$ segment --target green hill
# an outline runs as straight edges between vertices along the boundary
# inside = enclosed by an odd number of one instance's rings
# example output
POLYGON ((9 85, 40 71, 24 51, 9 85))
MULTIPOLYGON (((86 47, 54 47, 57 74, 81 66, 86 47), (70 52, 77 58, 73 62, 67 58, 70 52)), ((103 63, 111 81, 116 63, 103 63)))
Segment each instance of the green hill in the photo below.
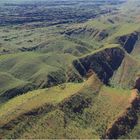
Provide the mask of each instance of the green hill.
POLYGON ((111 123, 120 115, 129 104, 129 100, 131 97, 130 91, 119 89, 111 88, 103 86, 97 78, 92 76, 87 82, 79 84, 74 84, 70 83, 65 85, 64 89, 63 85, 47 89, 39 90, 28 93, 20 96, 13 99, 1 106, 1 113, 0 117, 1 119, 0 123, 2 127, 0 133, 1 131, 1 137, 6 138, 94 138, 101 138, 105 133, 106 128, 108 128, 111 123))
POLYGON ((140 4, 139 0, 130 0, 126 1, 120 0, 114 0, 100 1, 96 0, 78 1, 73 0, 71 1, 49 1, 22 3, 9 3, 0 5, 0 97, 0 139, 116 139, 120 138, 125 139, 139 139, 140 105, 140 98, 139 94, 140 88, 140 65, 139 61, 140 55, 140 28, 139 21, 140 23, 139 8, 140 4))

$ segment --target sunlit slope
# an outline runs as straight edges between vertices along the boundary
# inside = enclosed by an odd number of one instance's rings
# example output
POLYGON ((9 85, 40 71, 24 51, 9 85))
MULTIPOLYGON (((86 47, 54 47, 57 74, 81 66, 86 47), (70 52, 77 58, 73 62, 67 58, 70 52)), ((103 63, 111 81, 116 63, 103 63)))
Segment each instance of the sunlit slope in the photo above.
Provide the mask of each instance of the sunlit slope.
POLYGON ((17 79, 11 75, 3 72, 1 72, 0 75, 0 92, 6 91, 7 89, 18 86, 23 84, 27 84, 25 82, 18 79, 17 79))
POLYGON ((1 68, 0 66, 0 71, 4 71, 12 74, 16 77, 20 79, 27 80, 28 80, 36 74, 40 72, 40 73, 46 70, 46 73, 51 71, 57 71, 57 69, 62 69, 62 66, 65 65, 66 65, 64 68, 69 64, 74 57, 70 56, 72 55, 58 54, 53 53, 47 54, 34 53, 30 52, 32 53, 22 53, 9 55, 5 55, 0 57, 0 62, 1 68))
MULTIPOLYGON (((71 66, 72 60, 76 57, 70 56, 72 55, 64 54, 49 53, 47 54, 35 53, 29 52, 31 53, 21 53, 5 55, 0 56, 0 66, 1 64, 0 71, 2 76, 0 80, 2 84, 1 85, 1 91, 0 89, 1 94, 5 93, 7 90, 7 95, 9 90, 14 90, 15 92, 15 96, 17 91, 15 91, 17 86, 17 90, 19 85, 24 85, 21 87, 24 87, 22 91, 25 93, 24 89, 29 84, 31 87, 31 89, 50 87, 51 86, 56 85, 70 81, 79 81, 80 77, 76 74, 76 70, 74 73, 74 69, 70 68, 73 66, 71 66), (8 88, 5 87, 9 86, 8 87, 8 88)), ((11 91, 9 93, 9 94, 13 94, 14 93, 10 93, 11 91)))
POLYGON ((33 85, 29 82, 26 82, 22 80, 20 80, 9 74, 4 72, 0 72, 0 104, 13 97, 23 93, 22 91, 24 90, 24 92, 28 92, 27 91, 32 89, 33 85))
POLYGON ((1 126, 0 133, 1 138, 99 138, 103 137, 107 129, 119 115, 123 113, 129 105, 129 103, 131 96, 131 92, 126 90, 112 88, 103 86, 99 79, 94 74, 89 80, 84 83, 78 84, 73 84, 71 83, 47 89, 39 90, 28 93, 15 98, 6 103, 0 107, 0 122, 1 126))

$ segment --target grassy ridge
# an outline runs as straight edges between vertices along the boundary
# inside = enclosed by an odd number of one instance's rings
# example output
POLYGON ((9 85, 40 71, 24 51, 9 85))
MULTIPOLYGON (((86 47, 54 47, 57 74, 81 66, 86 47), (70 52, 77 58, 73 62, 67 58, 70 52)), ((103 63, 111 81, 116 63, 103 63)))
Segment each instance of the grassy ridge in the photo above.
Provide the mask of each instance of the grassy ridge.
MULTIPOLYGON (((1 68, 0 66, 1 76, 1 89, 0 91, 1 93, 8 84, 10 90, 11 89, 12 89, 15 82, 15 88, 17 83, 17 85, 19 85, 25 83, 30 83, 34 84, 38 87, 43 88, 41 87, 46 87, 50 86, 54 84, 65 83, 67 74, 66 76, 68 66, 70 65, 72 61, 75 57, 71 56, 72 55, 60 54, 51 53, 45 54, 35 53, 29 52, 31 53, 23 53, 4 55, 0 56, 0 62, 1 68), (6 73, 4 74, 8 76, 2 76, 2 73, 6 73)), ((72 70, 71 73, 73 73, 72 70)))
POLYGON ((3 72, 1 72, 0 75, 1 79, 0 77, 0 93, 7 90, 8 89, 13 88, 11 87, 16 87, 23 84, 25 84, 27 83, 21 80, 17 79, 11 75, 3 72))
POLYGON ((102 136, 107 128, 118 115, 123 112, 125 107, 129 105, 130 91, 125 90, 112 88, 107 87, 103 86, 100 91, 96 90, 97 86, 93 85, 95 84, 99 85, 98 80, 94 77, 93 79, 89 79, 85 84, 74 84, 70 83, 65 85, 66 86, 63 90, 63 86, 59 86, 47 89, 34 91, 24 95, 22 95, 11 100, 0 107, 1 111, 0 117, 1 121, 0 120, 1 125, 7 123, 11 120, 15 120, 17 123, 16 127, 14 123, 10 122, 9 127, 12 127, 12 129, 3 131, 1 129, 1 134, 5 138, 98 138, 102 136), (53 110, 49 113, 45 113, 35 116, 31 112, 30 117, 27 115, 20 117, 24 120, 18 119, 18 117, 25 113, 29 112, 37 108, 46 105, 45 104, 52 105, 58 107, 54 112, 53 110), (22 130, 21 133, 18 133, 18 130, 22 130), (60 104, 60 109, 58 105, 58 104, 60 104), (75 112, 76 108, 78 110, 75 112))
POLYGON ((63 90, 62 91, 61 86, 56 87, 48 89, 39 90, 31 92, 27 94, 17 97, 1 106, 1 112, 0 117, 1 115, 1 120, 0 124, 2 125, 2 124, 11 120, 17 116, 18 116, 32 110, 33 109, 37 108, 44 105, 45 104, 53 104, 53 105, 57 104, 64 99, 69 97, 71 95, 77 92, 82 86, 81 84, 67 84, 66 88, 63 90), (6 117, 7 119, 4 118, 6 117), (40 101, 41 99, 41 103, 40 101), (7 111, 8 109, 8 113, 7 111))

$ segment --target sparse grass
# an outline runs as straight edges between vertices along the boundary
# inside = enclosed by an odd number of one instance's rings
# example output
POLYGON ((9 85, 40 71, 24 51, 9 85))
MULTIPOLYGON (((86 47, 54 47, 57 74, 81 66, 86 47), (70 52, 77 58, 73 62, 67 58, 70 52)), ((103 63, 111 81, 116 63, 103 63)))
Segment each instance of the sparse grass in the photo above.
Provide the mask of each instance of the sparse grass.
POLYGON ((64 128, 65 124, 64 119, 64 114, 63 112, 59 110, 56 110, 52 112, 43 116, 42 118, 38 120, 38 123, 34 125, 31 131, 30 130, 26 131, 21 137, 22 138, 50 138, 54 139, 61 138, 74 138, 72 139, 79 138, 99 138, 97 133, 91 128, 85 129, 80 126, 78 126, 79 124, 75 122, 71 122, 71 123, 68 127, 64 128), (37 132, 36 134, 33 132, 37 132), (30 133, 28 132, 30 131, 30 133))
POLYGON ((91 52, 87 54, 80 57, 78 58, 82 58, 86 56, 95 54, 105 50, 105 49, 114 48, 120 48, 121 50, 120 45, 116 44, 105 44, 105 46, 97 50, 91 52))
POLYGON ((100 30, 112 28, 114 26, 111 24, 108 23, 110 22, 107 22, 105 18, 98 18, 100 19, 90 20, 85 24, 89 27, 94 27, 96 29, 100 29, 100 30))
MULTIPOLYGON (((7 74, 12 76, 22 81, 34 83, 35 81, 37 86, 38 85, 44 81, 44 84, 47 85, 48 74, 49 75, 50 75, 56 79, 58 83, 61 83, 65 81, 65 74, 66 68, 70 65, 72 61, 75 57, 72 56, 68 54, 60 54, 52 53, 44 54, 31 52, 29 53, 21 53, 5 55, 0 56, 0 66, 1 64, 0 71, 3 72, 7 72, 7 74), (56 73, 57 75, 54 74, 56 73)), ((10 86, 10 84, 8 84, 9 81, 7 79, 7 84, 10 86)), ((1 80, 1 82, 4 82, 2 79, 1 80)))
POLYGON ((0 73, 0 93, 4 93, 2 92, 9 90, 7 89, 17 88, 15 87, 23 85, 28 84, 26 82, 21 80, 17 79, 11 75, 7 73, 1 72, 0 73))
POLYGON ((59 37, 61 35, 57 35, 58 29, 54 27, 54 29, 50 27, 46 28, 46 27, 35 28, 31 28, 32 25, 25 27, 27 26, 19 27, 21 26, 5 27, 1 27, 0 30, 0 40, 2 45, 0 49, 0 52, 4 51, 2 50, 4 49, 13 53, 19 51, 18 49, 23 47, 28 48, 34 47, 35 46, 41 43, 46 42, 46 43, 50 41, 49 40, 59 37))
POLYGON ((105 131, 109 126, 127 107, 129 105, 130 91, 119 89, 112 88, 108 87, 103 87, 100 92, 98 96, 93 102, 93 103, 92 107, 85 109, 84 115, 87 117, 86 119, 88 123, 88 125, 92 127, 98 133, 100 137, 105 133, 105 131))
POLYGON ((2 125, 4 123, 8 122, 13 119, 24 113, 28 112, 34 109, 42 106, 46 104, 51 104, 55 105, 57 104, 66 98, 67 98, 72 95, 76 93, 82 86, 82 84, 75 84, 69 83, 71 84, 67 84, 65 89, 62 89, 61 86, 59 86, 47 89, 39 90, 31 92, 27 93, 29 94, 22 95, 11 100, 0 107, 1 110, 0 117, 1 118, 0 123, 2 125))
MULTIPOLYGON (((0 126, 5 126, 0 128, 0 138, 6 138, 47 139, 56 139, 60 138, 75 139, 98 139, 102 138, 108 127, 125 111, 129 104, 129 100, 131 96, 131 91, 129 90, 134 84, 136 75, 139 71, 139 49, 135 50, 132 55, 126 55, 124 60, 119 69, 114 72, 114 76, 110 82, 111 86, 104 86, 98 78, 93 76, 83 83, 67 83, 66 78, 66 72, 69 67, 71 67, 70 72, 77 71, 71 66, 73 60, 89 55, 99 53, 105 49, 116 48, 121 48, 120 44, 115 44, 115 39, 121 36, 130 34, 140 30, 139 19, 139 12, 138 8, 139 4, 139 0, 135 0, 135 5, 133 1, 128 1, 128 5, 123 4, 123 7, 115 7, 122 10, 115 13, 108 13, 82 23, 72 23, 49 26, 44 26, 44 22, 36 22, 28 24, 20 25, 4 26, 0 27, 0 54, 5 54, 0 56, 0 94, 1 96, 4 92, 13 88, 30 83, 35 84, 37 88, 44 88, 46 89, 40 89, 17 96, 3 103, 0 97, 0 126), (60 85, 54 87, 46 88, 48 86, 48 82, 55 82, 60 85), (63 34, 69 29, 76 32, 70 36, 63 34), (55 107, 47 110, 49 105, 55 107), (36 112, 36 109, 41 109, 42 112, 36 112), (106 39, 100 40, 104 35, 106 39), (108 33, 107 37, 104 33, 108 33), (41 113, 37 115, 33 113, 41 113)), ((132 132, 123 138, 139 138, 139 120, 138 123, 132 132)), ((112 5, 101 7, 106 9, 112 5)), ((81 14, 83 10, 75 14, 81 14)), ((89 13, 94 12, 89 10, 89 13)), ((137 48, 140 47, 138 43, 137 48)), ((49 86, 55 86, 50 84, 49 86)))
POLYGON ((119 25, 115 30, 115 31, 108 39, 109 43, 110 41, 114 41, 115 38, 116 40, 116 38, 121 36, 128 35, 136 31, 139 31, 140 29, 140 25, 137 23, 123 23, 119 25))
MULTIPOLYGON (((94 89, 98 88, 93 83, 97 84, 98 82, 91 79, 88 83, 84 84, 76 84, 72 83, 66 84, 64 89, 60 86, 55 87, 41 90, 33 91, 15 98, 6 103, 0 107, 1 112, 0 115, 0 124, 2 125, 9 122, 11 120, 16 119, 21 115, 27 112, 29 112, 46 104, 56 106, 60 103, 64 105, 70 102, 72 106, 68 112, 64 109, 64 113, 62 110, 56 110, 51 112, 47 114, 43 114, 39 116, 34 116, 34 118, 29 125, 26 121, 24 122, 18 122, 18 125, 8 133, 8 135, 5 134, 5 137, 10 138, 20 137, 23 138, 98 138, 102 136, 107 128, 126 108, 129 105, 130 91, 121 89, 112 88, 104 86, 101 89, 99 93, 94 93, 98 91, 94 89), (84 106, 82 113, 72 111, 74 108, 79 106, 84 106), (91 104, 85 108, 83 103, 87 100, 92 100, 87 104, 91 104), (21 134, 17 132, 23 124, 25 128, 21 130, 21 134), (73 102, 76 101, 78 102, 73 102), (65 117, 65 122, 64 120, 65 117)), ((67 104, 66 107, 67 109, 67 104)))

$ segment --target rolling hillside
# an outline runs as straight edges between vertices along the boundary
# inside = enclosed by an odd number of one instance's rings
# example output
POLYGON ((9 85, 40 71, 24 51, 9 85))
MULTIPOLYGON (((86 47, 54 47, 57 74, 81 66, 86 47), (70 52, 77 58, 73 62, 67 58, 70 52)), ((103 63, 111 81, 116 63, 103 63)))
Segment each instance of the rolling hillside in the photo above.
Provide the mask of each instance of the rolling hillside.
POLYGON ((110 0, 104 1, 93 0, 85 2, 84 0, 61 1, 41 1, 40 4, 37 0, 26 3, 24 2, 19 3, 15 1, 11 2, 0 3, 0 139, 120 139, 140 139, 140 94, 140 64, 139 60, 140 56, 140 23, 139 10, 140 0, 110 0))

